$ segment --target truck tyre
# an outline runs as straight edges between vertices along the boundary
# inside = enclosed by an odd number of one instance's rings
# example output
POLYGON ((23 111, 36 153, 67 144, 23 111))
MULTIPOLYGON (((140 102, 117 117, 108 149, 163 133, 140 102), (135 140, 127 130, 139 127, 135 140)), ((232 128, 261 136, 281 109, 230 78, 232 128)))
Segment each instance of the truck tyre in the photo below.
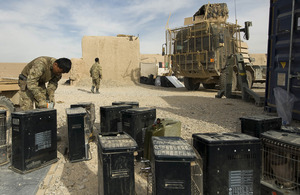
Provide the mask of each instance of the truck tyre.
MULTIPOLYGON (((226 82, 226 73, 224 72, 222 73, 221 74, 219 80, 219 84, 220 90, 225 90, 226 82)), ((232 91, 235 91, 237 88, 237 76, 235 70, 232 75, 232 91)))
POLYGON ((189 90, 194 91, 199 89, 200 83, 195 83, 193 82, 193 78, 184 77, 184 84, 186 89, 189 90))
POLYGON ((246 72, 246 76, 248 84, 248 88, 251 89, 253 85, 253 77, 250 71, 247 70, 246 72))
POLYGON ((9 99, 4 96, 0 96, 0 110, 6 110, 7 124, 8 129, 11 125, 11 113, 14 112, 14 106, 10 99, 9 99))
POLYGON ((215 85, 217 85, 215 83, 207 84, 202 83, 203 87, 206 89, 215 89, 215 85))

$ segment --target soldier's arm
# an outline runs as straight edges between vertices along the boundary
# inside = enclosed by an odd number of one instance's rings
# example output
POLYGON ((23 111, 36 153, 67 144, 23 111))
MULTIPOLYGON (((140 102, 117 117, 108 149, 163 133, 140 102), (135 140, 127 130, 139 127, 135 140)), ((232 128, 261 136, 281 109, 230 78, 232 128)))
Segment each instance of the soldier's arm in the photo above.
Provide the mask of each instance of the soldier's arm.
POLYGON ((103 67, 99 66, 99 70, 100 78, 102 78, 102 68, 103 67))
POLYGON ((54 96, 55 90, 56 90, 58 86, 58 81, 62 78, 61 74, 60 76, 56 76, 49 81, 48 83, 47 90, 47 94, 50 102, 54 102, 54 96))
POLYGON ((91 66, 90 71, 90 75, 92 75, 92 67, 94 66, 91 66))
POLYGON ((43 88, 39 87, 39 80, 45 71, 45 68, 43 62, 35 62, 37 63, 33 65, 27 77, 27 87, 32 93, 36 101, 40 103, 38 104, 42 107, 46 107, 46 98, 45 94, 41 93, 42 89, 43 88))

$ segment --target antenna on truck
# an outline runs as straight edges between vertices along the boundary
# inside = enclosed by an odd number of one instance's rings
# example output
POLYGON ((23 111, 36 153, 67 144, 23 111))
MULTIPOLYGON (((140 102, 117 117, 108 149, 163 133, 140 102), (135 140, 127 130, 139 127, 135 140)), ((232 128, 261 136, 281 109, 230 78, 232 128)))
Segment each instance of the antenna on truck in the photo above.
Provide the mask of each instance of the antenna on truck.
POLYGON ((170 12, 169 17, 167 21, 167 23, 165 27, 167 29, 169 29, 169 21, 171 14, 170 12))
POLYGON ((236 0, 234 0, 235 14, 235 20, 237 23, 237 15, 236 4, 236 0))

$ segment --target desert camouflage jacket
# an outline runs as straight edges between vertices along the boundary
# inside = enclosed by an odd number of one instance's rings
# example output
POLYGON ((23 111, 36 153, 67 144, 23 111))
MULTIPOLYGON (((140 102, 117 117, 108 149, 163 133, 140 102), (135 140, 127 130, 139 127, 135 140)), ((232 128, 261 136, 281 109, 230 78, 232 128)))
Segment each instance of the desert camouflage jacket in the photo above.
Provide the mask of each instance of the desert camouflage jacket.
POLYGON ((90 75, 93 79, 97 79, 102 77, 102 68, 100 64, 101 63, 95 62, 97 63, 94 63, 90 69, 90 75))
POLYGON ((31 91, 34 96, 35 99, 39 102, 46 101, 47 98, 44 93, 42 93, 44 87, 45 89, 45 84, 48 83, 46 91, 46 93, 51 103, 53 99, 54 101, 54 93, 57 88, 58 84, 58 81, 61 79, 62 75, 56 75, 52 73, 53 63, 54 63, 56 59, 51 57, 46 57, 42 56, 44 57, 39 57, 33 60, 25 66, 21 74, 22 74, 27 77, 27 89, 31 91))

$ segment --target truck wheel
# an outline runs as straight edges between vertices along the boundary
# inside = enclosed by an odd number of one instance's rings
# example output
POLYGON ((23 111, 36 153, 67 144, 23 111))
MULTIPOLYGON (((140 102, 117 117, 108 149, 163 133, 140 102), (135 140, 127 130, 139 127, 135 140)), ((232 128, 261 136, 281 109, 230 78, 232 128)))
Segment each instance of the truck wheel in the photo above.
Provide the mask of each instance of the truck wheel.
POLYGON ((202 83, 203 87, 206 89, 215 89, 215 85, 217 85, 215 83, 207 84, 202 83))
MULTIPOLYGON (((221 74, 219 80, 219 84, 220 90, 225 90, 226 82, 226 73, 224 72, 222 73, 221 74)), ((237 76, 235 70, 232 75, 232 91, 235 91, 237 88, 237 76)))
POLYGON ((251 89, 253 85, 253 78, 251 72, 247 70, 246 72, 246 76, 248 84, 248 88, 251 89))
POLYGON ((193 78, 184 77, 184 84, 186 89, 189 90, 194 91, 199 89, 200 83, 195 83, 193 82, 193 78))
POLYGON ((6 110, 7 122, 7 127, 9 128, 11 125, 11 113, 14 112, 14 106, 10 99, 9 99, 4 96, 0 96, 0 110, 6 110))

